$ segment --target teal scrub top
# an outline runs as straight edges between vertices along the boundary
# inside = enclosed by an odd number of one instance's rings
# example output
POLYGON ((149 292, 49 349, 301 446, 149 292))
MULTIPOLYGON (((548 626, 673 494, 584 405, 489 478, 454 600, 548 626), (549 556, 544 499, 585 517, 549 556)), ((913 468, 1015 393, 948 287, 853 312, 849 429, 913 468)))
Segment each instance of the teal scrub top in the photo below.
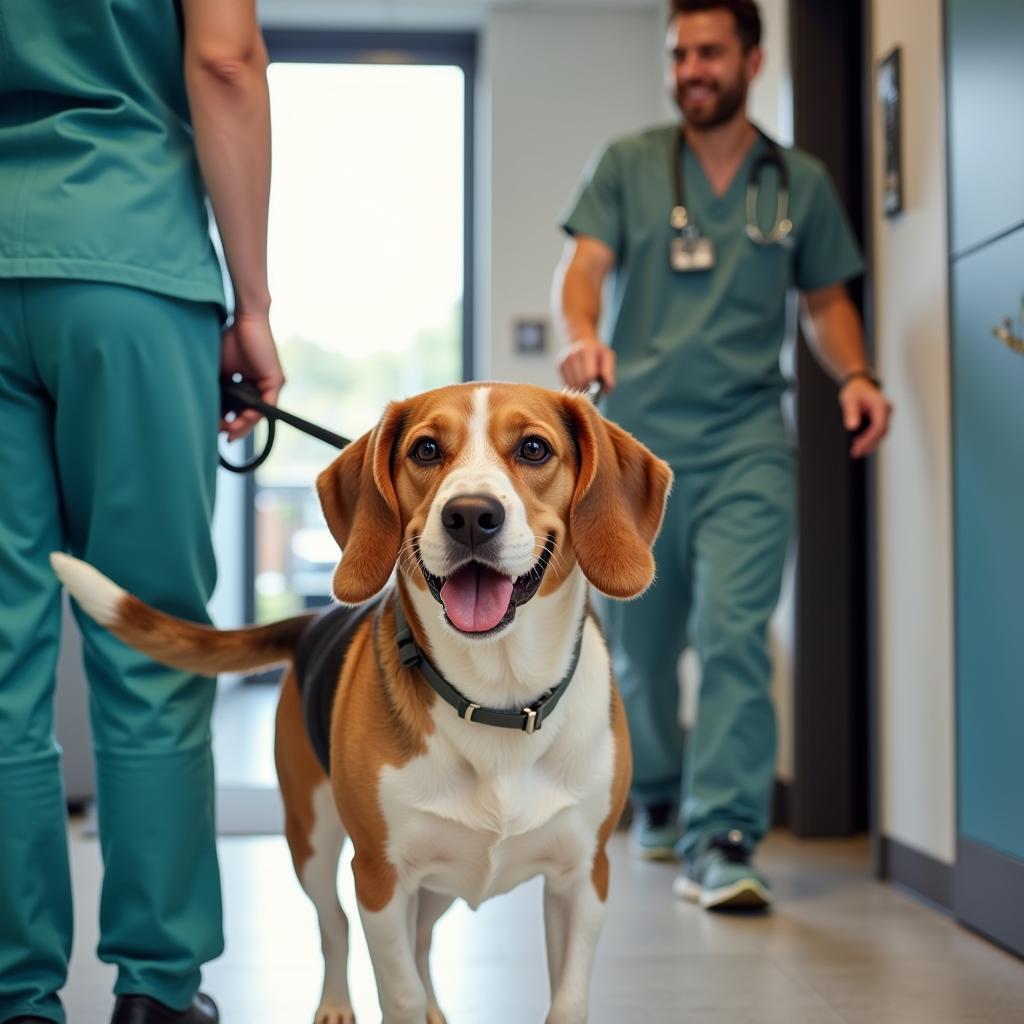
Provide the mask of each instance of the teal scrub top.
MULTIPOLYGON (((786 334, 788 290, 810 291, 853 278, 863 270, 859 247, 827 173, 818 160, 796 149, 780 150, 789 172, 791 234, 784 242, 763 246, 746 235, 746 195, 749 169, 766 144, 759 137, 724 195, 716 197, 692 148, 685 146, 683 160, 685 205, 702 233, 713 240, 717 258, 713 269, 679 273, 669 267, 670 213, 675 201, 671 164, 677 125, 658 127, 613 143, 594 161, 562 225, 568 235, 594 237, 614 250, 616 265, 608 309, 611 345, 617 356, 617 386, 607 400, 605 412, 678 469, 708 466, 758 449, 792 449, 780 403, 787 384, 780 366, 780 352, 786 334)), ((775 220, 779 172, 770 166, 761 171, 757 212, 759 225, 766 234, 775 220)))
POLYGON ((181 298, 224 305, 223 279, 210 234, 206 198, 196 158, 183 70, 182 36, 176 5, 169 0, 0 0, 0 276, 10 278, 70 278, 134 286, 181 298))

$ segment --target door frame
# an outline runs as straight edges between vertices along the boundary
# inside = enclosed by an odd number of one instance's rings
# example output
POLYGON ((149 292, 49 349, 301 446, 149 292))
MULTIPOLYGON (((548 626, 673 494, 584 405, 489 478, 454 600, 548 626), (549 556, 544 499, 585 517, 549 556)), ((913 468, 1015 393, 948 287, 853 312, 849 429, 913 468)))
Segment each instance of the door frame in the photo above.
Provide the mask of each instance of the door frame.
MULTIPOLYGON (((838 413, 835 382, 819 367, 802 338, 797 348, 797 422, 800 463, 798 490, 799 547, 795 604, 794 729, 794 776, 788 796, 789 827, 799 836, 851 836, 869 829, 877 835, 877 798, 874 627, 874 582, 869 572, 875 541, 872 471, 863 460, 855 462, 847 456, 849 442, 838 413)), ((789 0, 794 142, 825 162, 866 254, 870 254, 870 199, 863 143, 871 127, 865 104, 868 27, 865 14, 866 0, 850 0, 824 5, 816 0, 789 0)), ((850 286, 851 297, 863 314, 869 359, 873 354, 869 258, 863 278, 850 286)))

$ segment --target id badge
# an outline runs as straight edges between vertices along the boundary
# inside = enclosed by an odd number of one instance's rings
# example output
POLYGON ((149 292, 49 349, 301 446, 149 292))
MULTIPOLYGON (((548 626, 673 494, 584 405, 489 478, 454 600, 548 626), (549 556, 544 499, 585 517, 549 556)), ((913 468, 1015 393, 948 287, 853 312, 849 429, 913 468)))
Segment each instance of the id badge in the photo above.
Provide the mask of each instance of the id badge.
POLYGON ((677 272, 688 272, 708 270, 715 266, 715 253, 714 244, 711 238, 695 234, 679 234, 670 239, 670 256, 669 260, 671 269, 677 272))

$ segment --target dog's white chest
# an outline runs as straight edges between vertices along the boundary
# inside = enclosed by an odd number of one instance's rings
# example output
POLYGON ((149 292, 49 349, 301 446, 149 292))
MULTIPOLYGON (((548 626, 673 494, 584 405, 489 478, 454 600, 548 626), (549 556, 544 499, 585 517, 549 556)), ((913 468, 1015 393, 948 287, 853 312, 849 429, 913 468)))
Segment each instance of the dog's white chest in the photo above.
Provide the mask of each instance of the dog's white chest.
POLYGON ((402 882, 461 897, 474 907, 540 873, 552 877, 567 876, 590 864, 600 823, 607 812, 610 760, 600 748, 585 760, 593 759, 585 792, 579 792, 577 772, 562 775, 536 763, 492 777, 483 777, 464 764, 456 765, 446 758, 423 757, 381 780, 382 804, 389 827, 388 854, 402 882))

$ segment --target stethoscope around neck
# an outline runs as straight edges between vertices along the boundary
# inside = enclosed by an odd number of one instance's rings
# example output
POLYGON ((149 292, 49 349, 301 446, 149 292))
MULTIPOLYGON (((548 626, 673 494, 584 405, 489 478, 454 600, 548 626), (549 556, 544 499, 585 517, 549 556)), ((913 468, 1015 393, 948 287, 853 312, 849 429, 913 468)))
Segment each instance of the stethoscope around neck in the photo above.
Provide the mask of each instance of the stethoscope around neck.
MULTIPOLYGON (((746 192, 746 234, 756 244, 768 246, 784 241, 792 231, 793 225, 788 216, 789 198, 789 173, 777 144, 760 129, 756 129, 765 144, 765 149, 753 162, 749 171, 746 192), (775 167, 779 178, 776 217, 771 229, 766 233, 762 231, 757 221, 757 209, 761 174, 766 167, 775 167)), ((699 235, 699 230, 689 215, 685 204, 682 159, 685 146, 685 135, 684 128, 681 124, 677 130, 673 150, 673 179, 675 202, 670 218, 671 227, 685 240, 692 240, 699 235)))

